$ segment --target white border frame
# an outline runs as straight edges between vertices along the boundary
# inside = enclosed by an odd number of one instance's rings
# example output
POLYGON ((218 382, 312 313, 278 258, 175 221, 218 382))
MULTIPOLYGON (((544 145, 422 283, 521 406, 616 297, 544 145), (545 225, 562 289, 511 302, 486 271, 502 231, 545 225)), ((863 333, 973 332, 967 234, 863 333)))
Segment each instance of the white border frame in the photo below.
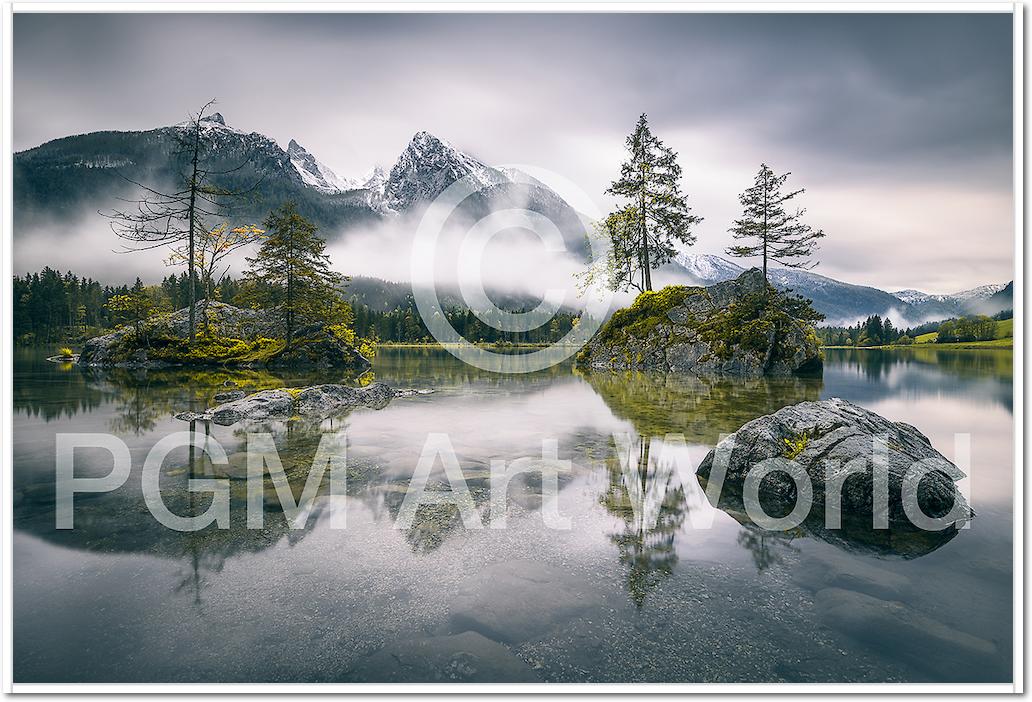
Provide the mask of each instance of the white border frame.
POLYGON ((2 630, 0 670, 3 693, 241 693, 252 694, 345 693, 358 694, 381 693, 623 693, 944 693, 1024 693, 1024 429, 1024 192, 1024 4, 1004 2, 704 2, 696 3, 674 2, 433 2, 215 2, 12 2, 3 0, 2 15, 3 117, 2 141, 4 161, 1 173, 3 232, 0 293, 0 327, 3 368, 0 379, 2 434, 3 488, 0 497, 0 529, 3 533, 2 630), (1013 15, 1013 125, 1015 266, 1014 277, 1014 396, 1013 611, 1013 680, 1011 684, 653 684, 565 683, 517 684, 353 684, 222 684, 14 684, 13 679, 12 496, 13 476, 12 424, 13 388, 11 293, 13 242, 13 170, 12 49, 14 12, 80 13, 345 12, 370 12, 549 13, 562 12, 752 12, 1007 13, 1013 15))

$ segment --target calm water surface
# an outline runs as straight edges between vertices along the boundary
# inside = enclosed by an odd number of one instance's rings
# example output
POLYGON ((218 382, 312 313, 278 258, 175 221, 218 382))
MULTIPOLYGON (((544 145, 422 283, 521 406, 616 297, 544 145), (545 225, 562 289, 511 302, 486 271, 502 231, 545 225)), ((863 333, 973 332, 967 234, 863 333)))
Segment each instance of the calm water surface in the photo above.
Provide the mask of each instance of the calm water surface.
MULTIPOLYGON (((287 472, 309 465, 322 431, 348 429, 347 529, 329 529, 328 497, 319 498, 304 528, 293 530, 270 504, 262 530, 244 529, 243 481, 232 481, 233 528, 185 534, 168 530, 149 516, 138 481, 145 455, 158 439, 188 427, 171 414, 206 406, 228 378, 257 387, 340 381, 335 377, 275 377, 257 373, 125 372, 94 374, 45 362, 43 352, 19 350, 15 359, 14 470, 14 672, 16 682, 127 681, 869 681, 1010 681, 1012 649, 1012 380, 1010 351, 829 351, 823 380, 705 381, 678 375, 578 374, 567 365, 523 376, 495 376, 464 365, 441 350, 387 349, 374 362, 375 379, 397 387, 434 388, 433 394, 398 399, 380 411, 362 409, 316 426, 272 425, 287 472), (693 472, 720 435, 789 403, 843 397, 887 417, 916 425, 949 458, 957 431, 971 434, 972 464, 966 491, 978 516, 952 540, 917 558, 825 541, 804 532, 761 532, 742 515, 712 507, 693 472), (480 512, 488 513, 487 475, 492 459, 540 458, 542 438, 553 438, 572 468, 561 476, 558 511, 572 521, 569 531, 545 528, 539 479, 518 479, 508 492, 507 529, 468 529, 449 507, 422 508, 410 530, 393 526, 427 434, 448 434, 480 512), (60 432, 111 432, 129 444, 134 462, 131 480, 112 494, 77 496, 73 531, 54 529, 54 436, 60 432), (642 483, 622 478, 613 435, 627 435, 645 470, 642 483), (663 443, 670 432, 684 434, 686 446, 663 443)), ((176 513, 200 512, 211 498, 185 491, 186 479, 210 469, 184 452, 170 454, 161 476, 167 502, 176 513)), ((110 456, 84 449, 76 453, 76 475, 101 475, 110 470, 110 456)), ((239 426, 210 428, 228 453, 243 451, 245 436, 239 426)))

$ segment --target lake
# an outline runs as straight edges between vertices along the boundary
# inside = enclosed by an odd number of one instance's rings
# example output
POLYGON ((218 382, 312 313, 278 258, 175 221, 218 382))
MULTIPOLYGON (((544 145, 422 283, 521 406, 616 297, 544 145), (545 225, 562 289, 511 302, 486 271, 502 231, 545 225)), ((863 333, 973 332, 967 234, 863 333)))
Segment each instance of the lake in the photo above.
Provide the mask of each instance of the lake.
MULTIPOLYGON (((205 407, 228 380, 257 387, 340 381, 338 377, 278 377, 256 372, 93 372, 47 362, 39 350, 16 349, 14 361, 14 677, 16 682, 405 681, 686 682, 1010 682, 1012 675, 1013 392, 1011 350, 828 350, 823 379, 720 380, 642 373, 582 374, 566 364, 530 374, 499 376, 467 366, 441 349, 385 349, 374 360, 374 379, 399 388, 434 389, 312 426, 286 422, 271 428, 285 466, 308 466, 322 433, 346 429, 348 476, 345 529, 329 528, 328 494, 318 498, 302 529, 291 529, 275 505, 267 505, 263 529, 245 528, 241 481, 232 481, 232 528, 180 533, 161 526, 145 508, 139 477, 147 452, 162 436, 189 428, 171 414, 205 407), (956 537, 924 553, 858 548, 801 531, 771 533, 709 503, 693 471, 722 434, 791 403, 839 396, 921 430, 947 458, 953 458, 955 433, 971 435, 971 477, 964 489, 977 515, 956 537), (540 460, 543 439, 555 439, 564 468, 554 502, 531 473, 513 482, 506 499, 506 528, 468 528, 452 506, 423 507, 410 528, 395 528, 401 504, 427 438, 431 433, 446 433, 479 512, 488 512, 487 477, 492 460, 540 460), (130 447, 134 471, 125 485, 111 492, 76 496, 74 530, 55 529, 55 435, 64 432, 112 432, 130 447), (645 467, 640 483, 625 478, 613 436, 622 436, 645 467), (568 530, 546 525, 545 506, 570 520, 568 530), (682 433, 684 444, 664 437, 682 433)), ((161 472, 170 509, 181 514, 204 509, 211 496, 185 491, 186 480, 208 469, 184 450, 170 454, 161 472)), ((76 475, 103 475, 111 468, 111 456, 95 449, 76 452, 76 475)), ((210 432, 229 453, 242 451, 246 439, 239 427, 211 427, 210 432)), ((438 459, 430 485, 445 479, 438 459)))

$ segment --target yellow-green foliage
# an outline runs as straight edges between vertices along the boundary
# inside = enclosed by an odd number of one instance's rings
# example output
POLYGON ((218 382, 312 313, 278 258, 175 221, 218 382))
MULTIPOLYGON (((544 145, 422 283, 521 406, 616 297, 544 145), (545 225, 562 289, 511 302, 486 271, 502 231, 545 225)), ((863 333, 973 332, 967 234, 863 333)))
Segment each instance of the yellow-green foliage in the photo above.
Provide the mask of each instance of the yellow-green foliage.
POLYGON ((1013 318, 1009 319, 996 321, 996 330, 995 339, 1013 338, 1013 318))
POLYGON ((61 347, 58 351, 58 356, 62 358, 71 358, 75 355, 72 349, 68 347, 61 347))
POLYGON ((331 325, 329 329, 338 339, 344 343, 356 348, 363 357, 370 360, 374 358, 376 351, 375 340, 359 337, 355 334, 354 329, 345 323, 331 325))
POLYGON ((729 358, 737 348, 759 353, 766 351, 770 344, 771 337, 775 335, 780 325, 794 322, 780 311, 775 304, 768 304, 761 293, 744 296, 731 304, 726 308, 715 312, 697 327, 700 337, 708 343, 715 354, 721 358, 729 358))
MULTIPOLYGON (((994 321, 995 328, 994 340, 988 340, 973 342, 952 342, 950 343, 960 344, 986 346, 1006 346, 1011 345, 1011 342, 1001 342, 1001 340, 1013 338, 1013 319, 1007 319, 994 321)), ((938 343, 939 332, 929 332, 919 335, 913 339, 916 344, 934 343, 938 343)))
MULTIPOLYGON (((759 353, 765 352, 774 338, 775 342, 774 356, 778 357, 786 350, 781 348, 786 331, 793 325, 804 325, 807 338, 814 347, 820 346, 810 320, 820 318, 807 301, 772 292, 770 294, 756 293, 743 296, 725 308, 716 310, 699 320, 689 318, 685 323, 707 343, 718 358, 727 359, 739 348, 759 353)), ((658 324, 671 324, 667 314, 672 308, 682 305, 690 295, 707 295, 705 289, 682 286, 669 286, 660 291, 642 293, 631 306, 615 313, 608 323, 600 330, 593 345, 622 346, 632 337, 644 341, 658 324)), ((578 362, 586 362, 591 351, 587 347, 578 354, 578 362)), ((632 362, 629 353, 626 360, 632 362)))
POLYGON ((149 353, 149 358, 173 362, 194 363, 216 363, 230 361, 241 363, 261 363, 267 361, 284 348, 285 340, 260 337, 253 340, 244 340, 225 337, 207 336, 198 335, 192 345, 184 338, 164 338, 152 341, 149 353))
POLYGON ((618 344, 626 340, 629 336, 641 339, 645 338, 660 323, 670 323, 667 313, 672 309, 682 304, 692 294, 705 294, 703 289, 684 286, 668 286, 658 291, 647 291, 640 294, 631 306, 617 311, 598 333, 597 341, 605 345, 618 344))
POLYGON ((804 432, 800 435, 783 439, 785 444, 784 457, 790 460, 797 458, 805 449, 809 442, 809 438, 808 433, 804 432))
POLYGON ((813 326, 808 326, 805 331, 805 335, 808 343, 811 344, 818 349, 818 355, 822 362, 825 360, 823 348, 819 339, 813 326))

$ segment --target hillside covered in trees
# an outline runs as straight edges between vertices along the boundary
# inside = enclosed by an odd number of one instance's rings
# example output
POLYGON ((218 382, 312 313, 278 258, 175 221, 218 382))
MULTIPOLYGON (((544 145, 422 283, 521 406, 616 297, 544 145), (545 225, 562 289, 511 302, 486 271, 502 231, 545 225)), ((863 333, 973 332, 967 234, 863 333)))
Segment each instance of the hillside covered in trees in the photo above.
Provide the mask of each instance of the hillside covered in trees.
POLYGON ((1012 310, 1006 310, 991 316, 973 315, 927 323, 912 327, 903 328, 894 326, 890 319, 875 315, 850 327, 834 326, 819 328, 816 333, 824 346, 872 347, 890 345, 908 345, 916 343, 960 343, 986 341, 1009 337, 1012 333, 1010 324, 1000 324, 1011 321, 1012 310))

